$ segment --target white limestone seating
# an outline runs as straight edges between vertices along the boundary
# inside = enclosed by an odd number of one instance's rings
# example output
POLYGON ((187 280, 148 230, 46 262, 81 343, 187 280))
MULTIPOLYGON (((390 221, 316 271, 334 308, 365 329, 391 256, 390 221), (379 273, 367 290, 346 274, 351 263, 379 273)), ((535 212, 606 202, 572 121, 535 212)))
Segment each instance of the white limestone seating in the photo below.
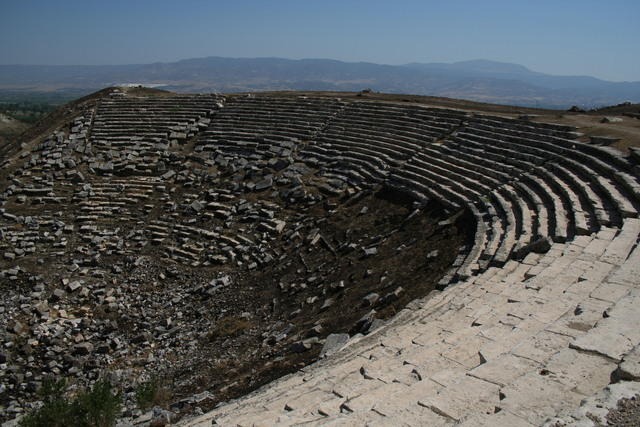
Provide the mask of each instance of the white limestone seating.
POLYGON ((200 136, 196 151, 207 151, 230 155, 253 156, 257 158, 280 156, 287 157, 293 153, 299 143, 310 140, 343 108, 344 103, 334 99, 301 97, 289 98, 251 97, 236 97, 227 101, 224 108, 216 113, 208 128, 200 136))
POLYGON ((425 199, 434 198, 440 200, 453 209, 474 205, 474 213, 485 234, 467 247, 467 259, 455 266, 455 271, 444 278, 443 286, 452 281, 464 279, 490 265, 503 266, 512 256, 526 255, 520 250, 542 237, 548 237, 557 242, 564 242, 580 235, 588 235, 599 230, 603 226, 620 226, 624 217, 637 217, 639 190, 638 178, 634 176, 632 163, 618 154, 565 138, 577 135, 566 128, 507 119, 488 118, 476 114, 440 144, 429 144, 403 166, 393 169, 390 175, 390 185, 410 192, 425 199))
POLYGON ((101 101, 97 109, 91 133, 91 141, 95 144, 105 144, 121 142, 125 142, 136 136, 148 139, 185 139, 188 135, 206 126, 209 122, 208 117, 218 108, 222 107, 222 99, 214 95, 208 95, 194 96, 186 96, 130 98, 108 98, 101 101))
MULTIPOLYGON (((339 353, 276 381, 243 398, 225 404, 185 425, 412 425, 525 426, 540 425, 559 414, 578 408, 580 401, 607 386, 624 357, 640 345, 639 313, 635 308, 640 301, 640 236, 638 167, 634 160, 608 149, 580 143, 573 128, 475 114, 464 117, 460 124, 437 140, 425 139, 420 149, 405 157, 389 155, 391 147, 381 144, 375 161, 367 158, 368 164, 388 166, 381 181, 422 201, 437 199, 453 212, 468 207, 477 221, 476 233, 454 264, 454 269, 441 283, 443 291, 412 303, 386 325, 364 337, 355 335, 339 353)), ((349 123, 347 107, 302 155, 312 152, 326 168, 337 169, 335 157, 361 171, 361 157, 342 155, 369 149, 345 132, 331 128, 339 120, 349 123)), ((382 141, 393 146, 394 136, 382 141)))
POLYGON ((224 99, 215 95, 181 96, 155 97, 107 98, 100 101, 95 114, 88 145, 90 152, 96 155, 95 160, 90 166, 92 171, 104 175, 142 175, 153 176, 164 171, 164 160, 161 155, 170 145, 183 144, 191 139, 200 131, 206 128, 214 111, 222 107, 224 99))
POLYGON ((428 144, 445 136, 458 126, 467 115, 463 112, 448 110, 423 108, 414 106, 404 106, 378 102, 354 102, 349 104, 332 119, 321 133, 300 151, 302 156, 309 163, 317 165, 333 174, 342 175, 346 181, 376 183, 384 181, 391 167, 400 167, 417 152, 428 144))

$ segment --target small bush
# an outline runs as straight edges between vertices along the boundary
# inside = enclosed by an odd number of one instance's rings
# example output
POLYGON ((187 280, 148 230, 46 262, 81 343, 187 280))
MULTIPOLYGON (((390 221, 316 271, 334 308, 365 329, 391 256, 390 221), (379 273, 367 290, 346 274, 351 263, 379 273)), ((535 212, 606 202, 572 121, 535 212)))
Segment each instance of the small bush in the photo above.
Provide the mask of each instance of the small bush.
POLYGON ((252 326, 251 322, 242 318, 234 316, 228 316, 218 321, 213 328, 209 330, 208 336, 211 341, 217 338, 226 338, 239 336, 252 326))
POLYGON ((37 427, 41 426, 62 427, 70 425, 72 420, 71 406, 64 396, 65 380, 56 381, 52 379, 45 379, 42 387, 39 393, 43 401, 44 405, 22 418, 19 424, 22 427, 37 427))
POLYGON ((152 379, 139 385, 135 392, 136 403, 141 410, 146 410, 154 406, 163 406, 170 399, 170 393, 162 380, 154 376, 152 379))
POLYGON ((107 381, 97 381, 94 385, 90 392, 80 394, 74 403, 74 407, 78 409, 77 416, 78 421, 83 421, 77 425, 97 427, 106 427, 113 426, 120 411, 122 400, 120 395, 112 393, 111 388, 111 384, 107 381))
POLYGON ((43 406, 33 411, 22 419, 19 424, 22 427, 65 427, 69 426, 88 427, 109 427, 114 425, 121 406, 121 395, 112 393, 110 382, 100 380, 96 382, 90 391, 81 392, 72 400, 68 400, 64 393, 65 387, 64 380, 57 381, 53 380, 45 380, 40 394, 43 400, 43 406))

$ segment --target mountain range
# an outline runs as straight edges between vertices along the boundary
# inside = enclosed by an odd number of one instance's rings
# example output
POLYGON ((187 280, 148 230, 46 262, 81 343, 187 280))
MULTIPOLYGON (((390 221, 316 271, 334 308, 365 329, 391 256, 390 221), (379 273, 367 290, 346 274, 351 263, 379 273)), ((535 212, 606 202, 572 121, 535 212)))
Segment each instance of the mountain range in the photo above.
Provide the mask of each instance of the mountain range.
POLYGON ((0 91, 21 92, 60 92, 87 93, 109 86, 131 83, 137 83, 185 93, 213 92, 225 93, 276 90, 290 90, 359 91, 365 88, 387 93, 400 93, 448 97, 500 104, 550 108, 566 108, 576 105, 587 108, 616 104, 627 101, 640 102, 640 82, 611 82, 587 76, 558 76, 535 72, 521 65, 484 60, 475 60, 451 63, 414 63, 402 65, 386 65, 364 62, 345 62, 327 59, 240 58, 206 57, 163 63, 122 65, 73 66, 49 65, 0 65, 0 91))

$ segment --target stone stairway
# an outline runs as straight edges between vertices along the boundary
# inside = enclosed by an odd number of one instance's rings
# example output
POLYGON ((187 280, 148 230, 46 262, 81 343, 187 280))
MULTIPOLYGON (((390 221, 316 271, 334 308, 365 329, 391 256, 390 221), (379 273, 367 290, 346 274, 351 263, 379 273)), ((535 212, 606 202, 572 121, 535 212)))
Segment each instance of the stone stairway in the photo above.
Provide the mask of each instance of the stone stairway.
POLYGON ((365 337, 354 337, 336 354, 272 383, 241 399, 222 405, 211 412, 183 424, 195 426, 226 425, 403 425, 524 426, 541 425, 560 414, 578 408, 582 400, 596 394, 609 385, 612 375, 627 354, 640 344, 640 313, 637 309, 640 299, 640 248, 636 245, 640 232, 640 218, 625 218, 621 229, 602 226, 598 232, 577 236, 567 243, 554 243, 546 254, 529 253, 522 261, 510 260, 501 268, 491 267, 483 273, 409 305, 388 324, 365 337))

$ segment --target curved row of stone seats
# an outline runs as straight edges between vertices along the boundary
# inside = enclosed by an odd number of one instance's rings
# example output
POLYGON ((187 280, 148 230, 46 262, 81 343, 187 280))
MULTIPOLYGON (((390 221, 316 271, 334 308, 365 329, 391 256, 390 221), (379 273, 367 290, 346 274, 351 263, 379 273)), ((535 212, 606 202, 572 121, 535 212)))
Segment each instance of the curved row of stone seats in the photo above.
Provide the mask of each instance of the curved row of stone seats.
MULTIPOLYGON (((443 144, 432 144, 422 150, 428 156, 416 157, 423 164, 417 167, 413 159, 403 167, 392 171, 391 178, 395 183, 429 197, 448 197, 458 206, 471 206, 483 198, 490 199, 492 203, 479 203, 482 207, 476 216, 484 219, 478 226, 488 234, 484 239, 477 239, 483 247, 481 251, 475 246, 459 269, 461 278, 469 277, 469 266, 485 268, 492 263, 503 266, 520 249, 539 237, 548 236, 559 242, 596 231, 603 225, 611 225, 613 219, 634 215, 635 208, 631 201, 615 191, 621 188, 634 188, 636 180, 624 169, 629 169, 625 160, 608 153, 613 160, 609 163, 596 159, 600 172, 622 174, 625 187, 606 176, 595 178, 600 185, 592 187, 572 171, 559 164, 563 159, 560 155, 581 145, 566 139, 578 136, 571 128, 525 123, 506 119, 490 120, 483 116, 476 116, 467 121, 443 144), (619 206, 620 217, 612 213, 612 206, 619 206), (567 148, 550 145, 560 139, 567 148), (497 185, 508 181, 518 181, 512 185, 497 185), (496 164, 508 165, 495 172, 496 164), (608 199, 600 194, 619 196, 608 199)), ((584 175, 589 175, 581 165, 573 166, 584 175)), ((582 158, 589 155, 582 153, 582 158)))
POLYGON ((535 139, 544 140, 558 138, 566 140, 572 140, 582 135, 576 131, 575 127, 557 124, 533 122, 529 120, 508 118, 483 114, 481 115, 475 114, 468 123, 480 126, 485 125, 489 128, 498 127, 505 132, 517 133, 524 137, 524 134, 535 135, 535 139))
POLYGON ((594 177, 593 171, 589 171, 582 165, 566 158, 573 154, 565 152, 560 156, 549 157, 545 164, 545 169, 537 168, 538 174, 557 191, 563 193, 563 197, 574 209, 577 232, 583 234, 595 229, 602 225, 609 225, 612 221, 612 212, 615 206, 620 207, 619 212, 631 212, 628 200, 621 196, 614 185, 604 177, 595 177, 596 185, 593 189, 586 180, 577 175, 574 171, 584 176, 594 177), (561 164, 571 164, 573 170, 566 168, 561 164), (546 169, 550 169, 554 176, 552 179, 546 169), (615 196, 610 198, 611 193, 615 196))
MULTIPOLYGON (((480 268, 485 269, 489 264, 503 265, 509 260, 513 252, 530 243, 538 234, 538 229, 534 224, 530 207, 535 209, 536 203, 528 203, 517 195, 515 187, 508 184, 497 186, 484 191, 482 197, 487 200, 484 203, 487 220, 486 230, 490 232, 486 241, 486 245, 478 257, 480 268)), ((463 274, 459 276, 464 279, 467 275, 463 274)), ((452 180, 456 176, 449 175, 452 180)))
POLYGON ((55 247, 58 235, 47 233, 42 233, 38 230, 30 230, 18 229, 8 226, 0 227, 0 252, 5 260, 12 260, 34 254, 38 250, 43 249, 49 244, 55 247))
MULTIPOLYGON (((572 171, 553 161, 557 156, 553 155, 553 157, 547 155, 547 160, 545 167, 551 170, 565 185, 553 185, 558 189, 564 193, 565 199, 570 199, 570 204, 576 208, 576 227, 578 232, 583 234, 591 230, 597 229, 599 225, 607 225, 611 224, 610 208, 604 206, 611 206, 604 201, 601 196, 592 189, 588 182, 583 179, 572 171), (564 186, 568 186, 572 191, 566 191, 564 186), (581 205, 582 210, 578 209, 581 205)), ((544 153, 544 150, 527 145, 521 148, 524 150, 534 150, 538 153, 544 153)), ((520 140, 516 141, 508 141, 514 145, 524 143, 520 140)), ((554 179, 549 181, 553 183, 554 179)), ((581 167, 577 165, 578 169, 581 167)))
MULTIPOLYGON (((428 148, 433 159, 436 147, 440 153, 439 157, 445 158, 447 162, 460 166, 467 170, 474 170, 477 176, 484 177, 485 182, 497 188, 503 182, 511 182, 518 195, 517 201, 510 197, 512 201, 520 206, 521 215, 527 215, 526 208, 523 208, 523 203, 528 206, 529 214, 531 219, 530 226, 532 238, 554 234, 553 225, 549 226, 550 215, 539 194, 521 182, 516 180, 518 169, 506 164, 487 159, 481 152, 470 154, 469 150, 461 151, 453 144, 432 145, 428 148)), ((529 230, 529 225, 523 225, 524 230, 529 230)))
POLYGON ((391 137, 394 144, 399 145, 404 141, 414 145, 423 146, 428 142, 434 141, 444 136, 460 125, 461 121, 467 117, 467 113, 450 110, 431 109, 413 106, 400 106, 386 103, 366 102, 355 102, 348 105, 338 119, 332 122, 332 126, 342 131, 361 133, 367 135, 371 133, 391 137))
POLYGON ((593 188, 600 198, 608 199, 605 204, 613 207, 622 216, 636 216, 640 191, 640 185, 633 175, 633 165, 627 160, 613 150, 606 147, 599 147, 560 137, 542 135, 531 132, 532 126, 527 126, 528 132, 515 131, 503 126, 504 120, 491 127, 486 124, 478 125, 472 121, 468 124, 475 134, 484 131, 480 128, 486 129, 486 135, 496 140, 517 144, 519 149, 535 150, 539 153, 547 152, 547 160, 562 164, 572 171, 585 183, 590 183, 593 188))
POLYGON ((338 172, 347 178, 354 178, 353 168, 357 176, 377 183, 385 180, 389 169, 398 167, 411 158, 425 145, 446 135, 459 125, 466 114, 452 111, 434 110, 412 106, 399 106, 392 104, 376 102, 354 102, 347 105, 312 142, 302 148, 301 155, 313 164, 323 163, 323 168, 334 173, 338 172))
POLYGON ((485 269, 491 262, 501 266, 508 260, 516 246, 529 244, 533 234, 530 215, 522 214, 522 206, 512 194, 510 185, 502 185, 492 178, 484 179, 476 171, 448 163, 446 157, 440 158, 428 154, 440 153, 430 147, 423 152, 417 155, 400 169, 394 170, 391 179, 394 183, 419 191, 428 187, 431 192, 424 195, 433 198, 447 197, 449 206, 455 208, 466 206, 472 209, 477 222, 475 244, 467 250, 467 255, 461 266, 453 265, 457 272, 453 276, 458 279, 463 279, 479 269, 485 269), (523 218, 530 220, 523 226, 523 218), (451 204, 452 200, 458 201, 456 205, 451 204), (484 234, 481 238, 478 233, 484 234))
POLYGON ((395 136, 390 133, 381 131, 372 127, 366 128, 357 128, 337 126, 332 126, 325 130, 322 134, 316 141, 317 145, 332 144, 339 144, 348 145, 355 148, 360 148, 364 150, 377 152, 383 155, 386 161, 392 165, 398 165, 411 157, 415 152, 423 147, 424 143, 420 143, 415 140, 408 140, 400 136, 395 136))
POLYGON ((338 100, 301 97, 289 99, 262 97, 236 97, 227 101, 225 107, 216 113, 209 127, 199 138, 197 150, 213 151, 238 155, 276 156, 289 157, 300 142, 312 139, 326 124, 334 116, 343 108, 343 103, 338 100))
POLYGON ((385 161, 386 156, 374 155, 367 150, 355 149, 349 147, 344 151, 340 150, 343 146, 339 145, 327 144, 323 146, 315 145, 308 145, 303 150, 303 154, 308 164, 321 165, 323 168, 339 174, 344 179, 351 179, 358 183, 380 183, 386 178, 388 165, 385 161))
MULTIPOLYGON (((460 176, 470 178, 483 184, 484 188, 476 184, 475 187, 485 194, 492 194, 485 198, 486 202, 481 202, 484 220, 483 225, 489 234, 486 240, 486 246, 480 253, 479 262, 484 270, 493 259, 500 245, 502 235, 506 230, 510 235, 512 227, 508 224, 515 224, 516 240, 515 248, 528 244, 532 239, 538 236, 535 210, 535 203, 529 203, 514 193, 515 189, 507 184, 502 184, 512 181, 513 177, 497 169, 493 163, 480 158, 475 158, 453 150, 450 146, 443 144, 432 144, 422 150, 427 154, 429 163, 447 170, 447 174, 450 178, 458 180, 456 173, 460 176), (506 203, 502 197, 506 198, 514 207, 513 214, 506 203), (501 208, 497 209, 491 202, 498 201, 501 208), (500 199, 494 190, 503 193, 500 199)), ((500 252, 506 254, 504 249, 500 252)))
POLYGON ((120 219, 133 218, 133 209, 145 210, 141 204, 149 199, 153 194, 160 182, 154 181, 128 180, 111 180, 107 182, 95 182, 85 185, 74 194, 70 201, 79 207, 79 212, 75 218, 76 222, 89 223, 94 223, 106 218, 116 217, 120 219))
POLYGON ((447 146, 451 147, 460 152, 465 152, 477 158, 485 158, 498 165, 507 165, 511 179, 519 179, 534 190, 553 213, 552 218, 556 220, 555 227, 550 227, 552 232, 551 237, 559 241, 563 241, 574 234, 573 229, 573 216, 567 216, 567 212, 572 213, 566 208, 570 207, 570 200, 566 197, 566 193, 561 190, 565 186, 556 183, 552 176, 546 174, 541 165, 545 162, 540 157, 522 152, 509 148, 496 147, 491 140, 480 139, 471 134, 461 133, 451 140, 447 141, 447 146))
POLYGON ((467 187, 444 175, 440 176, 435 173, 427 173, 427 169, 423 168, 417 169, 413 171, 406 170, 395 171, 388 185, 413 195, 420 200, 434 199, 441 201, 447 208, 456 210, 466 207, 473 213, 476 223, 476 228, 473 241, 462 249, 460 255, 453 264, 448 273, 439 281, 439 288, 444 289, 450 284, 465 279, 485 270, 492 262, 501 266, 508 258, 516 245, 515 236, 515 223, 512 213, 504 199, 496 193, 490 193, 492 198, 485 198, 467 187), (501 201, 505 206, 498 205, 501 201))
POLYGON ((146 233, 152 244, 160 247, 169 258, 192 266, 233 263, 240 267, 251 269, 272 262, 277 255, 271 251, 267 245, 256 245, 255 241, 268 242, 277 238, 287 224, 273 216, 277 206, 265 203, 249 203, 245 200, 240 200, 215 192, 210 192, 206 195, 184 193, 182 207, 190 209, 192 217, 186 220, 183 213, 176 211, 176 203, 167 198, 160 198, 164 203, 165 216, 170 217, 174 220, 152 220, 146 227, 146 233), (228 220, 235 216, 243 225, 242 229, 235 230, 230 228, 228 220))
POLYGON ((203 264, 208 265, 212 263, 222 264, 227 262, 229 258, 218 253, 232 254, 233 250, 224 248, 226 246, 235 249, 240 245, 238 241, 217 232, 193 226, 180 224, 161 220, 155 220, 146 226, 146 233, 153 245, 163 247, 165 255, 169 258, 187 265, 198 266, 203 264))
POLYGON ((102 100, 96 112, 91 133, 91 141, 99 146, 107 144, 111 141, 125 141, 133 137, 140 137, 153 140, 184 140, 191 136, 208 125, 212 113, 222 106, 222 98, 214 95, 203 95, 199 96, 185 96, 150 98, 117 98, 102 100))

